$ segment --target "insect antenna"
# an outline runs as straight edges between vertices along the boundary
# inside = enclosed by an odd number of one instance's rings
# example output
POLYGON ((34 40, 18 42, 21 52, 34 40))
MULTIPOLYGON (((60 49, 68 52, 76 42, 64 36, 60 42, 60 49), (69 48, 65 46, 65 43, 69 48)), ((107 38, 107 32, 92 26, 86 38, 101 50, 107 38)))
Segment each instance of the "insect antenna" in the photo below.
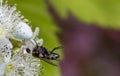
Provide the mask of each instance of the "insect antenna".
POLYGON ((38 44, 35 39, 33 39, 35 42, 38 47, 38 44))
POLYGON ((63 46, 60 46, 53 48, 53 50, 49 52, 53 53, 55 50, 63 48, 61 47, 63 46))

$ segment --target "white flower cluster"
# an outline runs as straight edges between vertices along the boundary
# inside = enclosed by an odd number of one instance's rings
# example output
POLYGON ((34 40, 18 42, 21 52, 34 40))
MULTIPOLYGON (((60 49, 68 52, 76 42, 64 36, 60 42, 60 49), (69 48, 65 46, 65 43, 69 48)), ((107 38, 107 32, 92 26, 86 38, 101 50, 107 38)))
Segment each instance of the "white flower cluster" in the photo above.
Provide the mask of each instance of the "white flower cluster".
MULTIPOLYGON (((23 16, 22 16, 19 14, 21 13, 16 11, 16 6, 10 6, 6 3, 4 4, 3 5, 2 0, 0 0, 0 76, 38 76, 38 75, 40 71, 40 62, 37 62, 39 61, 31 57, 32 54, 28 54, 25 49, 28 48, 31 50, 35 47, 32 47, 36 45, 34 41, 33 43, 33 40, 37 35, 39 31, 38 27, 37 29, 36 27, 36 31, 33 33, 31 29, 28 25, 26 21, 23 16), (21 42, 24 41, 25 43, 25 45, 21 46, 22 47, 15 50, 11 49, 13 48, 13 46, 9 39, 10 39, 10 38, 21 41, 21 42)), ((42 46, 42 39, 41 39, 37 41, 36 42, 41 44, 42 46)))

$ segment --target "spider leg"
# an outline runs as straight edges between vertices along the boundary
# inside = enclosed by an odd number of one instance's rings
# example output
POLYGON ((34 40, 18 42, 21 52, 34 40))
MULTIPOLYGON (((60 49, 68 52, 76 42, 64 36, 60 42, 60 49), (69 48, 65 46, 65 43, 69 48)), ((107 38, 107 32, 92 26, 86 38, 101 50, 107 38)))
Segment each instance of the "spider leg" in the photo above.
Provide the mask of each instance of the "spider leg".
POLYGON ((41 46, 43 43, 43 39, 40 39, 36 41, 39 46, 41 46))
POLYGON ((25 51, 27 47, 26 45, 22 45, 20 48, 20 53, 24 53, 24 49, 25 51))
POLYGON ((32 40, 36 38, 39 32, 39 28, 37 27, 36 26, 35 31, 32 36, 31 39, 32 40))
POLYGON ((34 32, 31 38, 27 40, 23 41, 23 44, 24 42, 27 47, 25 47, 30 49, 30 53, 31 55, 34 48, 37 44, 35 40, 35 39, 37 36, 39 32, 39 28, 37 27, 36 27, 34 32))
POLYGON ((39 28, 37 26, 30 40, 28 41, 30 42, 34 45, 32 46, 40 45, 40 47, 43 43, 43 39, 36 39, 37 36, 39 32, 39 28))

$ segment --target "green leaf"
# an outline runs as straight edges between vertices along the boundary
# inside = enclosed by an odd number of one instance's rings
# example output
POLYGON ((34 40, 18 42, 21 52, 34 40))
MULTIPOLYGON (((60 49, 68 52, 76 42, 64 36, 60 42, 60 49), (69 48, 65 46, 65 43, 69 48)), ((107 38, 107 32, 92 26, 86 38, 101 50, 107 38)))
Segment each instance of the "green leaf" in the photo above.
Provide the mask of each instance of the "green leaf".
POLYGON ((67 0, 49 0, 47 1, 51 1, 50 2, 57 12, 61 17, 65 18, 67 14, 66 1, 67 0))
MULTIPOLYGON (((64 0, 66 1, 66 5, 65 3, 64 6, 61 2, 61 0, 57 1, 59 0, 54 0, 50 1, 55 5, 56 3, 55 9, 59 9, 59 7, 57 6, 63 5, 63 10, 64 9, 67 8, 67 10, 69 10, 75 17, 84 22, 91 23, 95 23, 103 27, 114 28, 120 29, 120 8, 119 10, 120 5, 120 1, 118 0, 64 0)), ((63 11, 62 9, 61 11, 63 11)))

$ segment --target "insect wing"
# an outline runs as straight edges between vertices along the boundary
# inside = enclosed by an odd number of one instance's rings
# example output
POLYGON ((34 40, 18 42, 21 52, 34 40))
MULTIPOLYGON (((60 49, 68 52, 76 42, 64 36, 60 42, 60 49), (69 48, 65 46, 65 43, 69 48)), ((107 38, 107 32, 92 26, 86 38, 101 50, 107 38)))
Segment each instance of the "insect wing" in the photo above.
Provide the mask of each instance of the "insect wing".
POLYGON ((58 66, 59 65, 55 63, 50 60, 49 60, 45 58, 39 58, 42 60, 54 66, 58 66))

